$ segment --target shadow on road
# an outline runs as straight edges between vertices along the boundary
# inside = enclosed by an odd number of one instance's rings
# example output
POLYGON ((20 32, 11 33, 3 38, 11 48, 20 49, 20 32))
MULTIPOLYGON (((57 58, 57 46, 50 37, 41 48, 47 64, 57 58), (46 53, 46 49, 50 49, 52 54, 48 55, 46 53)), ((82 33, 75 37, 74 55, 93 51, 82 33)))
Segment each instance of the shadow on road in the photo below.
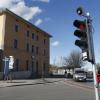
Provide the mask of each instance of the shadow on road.
POLYGON ((65 75, 51 75, 47 78, 65 78, 65 75))
POLYGON ((25 83, 25 81, 20 81, 22 82, 18 81, 20 82, 16 81, 11 81, 13 82, 6 82, 9 83, 25 83))

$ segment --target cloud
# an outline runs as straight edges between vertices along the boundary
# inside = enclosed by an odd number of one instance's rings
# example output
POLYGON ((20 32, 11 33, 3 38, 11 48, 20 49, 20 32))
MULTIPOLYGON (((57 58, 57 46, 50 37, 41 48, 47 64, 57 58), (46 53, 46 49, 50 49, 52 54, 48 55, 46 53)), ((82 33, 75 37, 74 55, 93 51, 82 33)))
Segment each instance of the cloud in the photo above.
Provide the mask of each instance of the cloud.
POLYGON ((1 1, 0 2, 0 8, 7 8, 11 10, 13 12, 17 14, 27 20, 30 20, 31 19, 38 14, 39 14, 43 11, 38 7, 31 7, 27 6, 24 0, 3 0, 1 1))
POLYGON ((54 41, 51 45, 55 47, 56 47, 61 43, 58 41, 54 41))
POLYGON ((42 19, 38 19, 35 23, 36 26, 40 25, 43 21, 42 19))
POLYGON ((49 0, 32 0, 34 1, 38 1, 48 3, 51 1, 49 0))

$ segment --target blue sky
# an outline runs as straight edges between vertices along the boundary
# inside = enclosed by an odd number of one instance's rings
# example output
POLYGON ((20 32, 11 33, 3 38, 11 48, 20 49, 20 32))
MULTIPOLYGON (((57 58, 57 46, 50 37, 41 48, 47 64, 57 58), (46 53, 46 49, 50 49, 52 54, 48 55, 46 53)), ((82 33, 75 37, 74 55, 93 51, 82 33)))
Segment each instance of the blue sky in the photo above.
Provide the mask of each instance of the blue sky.
POLYGON ((82 20, 84 19, 76 14, 76 9, 80 6, 81 6, 86 9, 85 10, 89 12, 93 19, 93 25, 95 30, 93 35, 94 39, 94 46, 96 58, 96 62, 100 62, 100 44, 99 46, 100 41, 99 37, 100 37, 100 16, 100 1, 98 0, 2 0, 4 1, 0 1, 0 8, 6 7, 8 8, 20 16, 24 18, 37 26, 47 32, 50 33, 53 37, 50 42, 50 62, 53 64, 56 58, 57 61, 59 57, 68 56, 72 50, 80 50, 79 48, 74 45, 76 38, 73 34, 75 29, 73 26, 73 21, 76 19, 82 19, 82 20))
POLYGON ((35 2, 35 5, 41 5, 39 6, 46 10, 42 13, 39 17, 44 19, 44 23, 40 24, 39 27, 43 29, 52 35, 54 37, 51 40, 51 63, 54 63, 56 58, 57 61, 59 57, 64 56, 68 56, 71 51, 76 49, 81 50, 73 44, 76 38, 73 34, 73 33, 75 29, 73 26, 73 21, 76 19, 82 19, 82 20, 84 19, 76 14, 76 9, 80 6, 84 7, 86 11, 90 12, 90 13, 93 18, 93 23, 95 31, 93 37, 94 35, 94 41, 96 57, 96 61, 99 62, 100 56, 99 51, 100 53, 100 48, 99 44, 98 44, 100 40, 99 37, 100 37, 99 32, 99 28, 100 18, 99 20, 100 14, 100 6, 99 8, 100 0, 99 2, 96 0, 50 0, 50 2, 45 4, 42 3, 44 2, 35 2), (56 41, 55 45, 52 45, 54 41, 55 43, 56 41), (46 22, 45 18, 49 19, 46 22))

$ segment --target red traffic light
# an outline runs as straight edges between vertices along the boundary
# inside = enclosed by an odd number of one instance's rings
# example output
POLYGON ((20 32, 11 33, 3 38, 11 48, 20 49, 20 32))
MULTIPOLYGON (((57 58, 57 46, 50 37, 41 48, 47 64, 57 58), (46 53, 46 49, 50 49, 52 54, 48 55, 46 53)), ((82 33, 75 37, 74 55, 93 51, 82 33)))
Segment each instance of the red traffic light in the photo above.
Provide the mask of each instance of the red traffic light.
POLYGON ((86 20, 82 21, 78 20, 75 20, 73 23, 73 24, 77 29, 78 27, 78 29, 74 31, 74 35, 78 37, 80 39, 75 41, 75 45, 79 47, 83 50, 83 48, 86 52, 88 49, 88 44, 87 37, 87 33, 86 20))
POLYGON ((73 24, 73 25, 81 30, 84 30, 86 28, 85 23, 84 21, 76 20, 75 20, 73 24))
POLYGON ((82 30, 86 29, 84 28, 86 27, 82 24, 80 24, 79 28, 82 30))

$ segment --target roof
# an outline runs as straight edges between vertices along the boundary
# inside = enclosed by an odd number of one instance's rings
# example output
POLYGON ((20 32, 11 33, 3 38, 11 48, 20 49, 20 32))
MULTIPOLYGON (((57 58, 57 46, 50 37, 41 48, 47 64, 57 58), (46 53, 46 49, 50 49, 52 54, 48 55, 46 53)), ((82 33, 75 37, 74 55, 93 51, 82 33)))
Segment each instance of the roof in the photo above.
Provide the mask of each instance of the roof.
POLYGON ((39 28, 28 21, 17 15, 8 9, 6 8, 3 9, 0 9, 0 13, 8 13, 20 19, 26 23, 27 24, 37 29, 37 30, 50 37, 51 37, 53 36, 39 28))

